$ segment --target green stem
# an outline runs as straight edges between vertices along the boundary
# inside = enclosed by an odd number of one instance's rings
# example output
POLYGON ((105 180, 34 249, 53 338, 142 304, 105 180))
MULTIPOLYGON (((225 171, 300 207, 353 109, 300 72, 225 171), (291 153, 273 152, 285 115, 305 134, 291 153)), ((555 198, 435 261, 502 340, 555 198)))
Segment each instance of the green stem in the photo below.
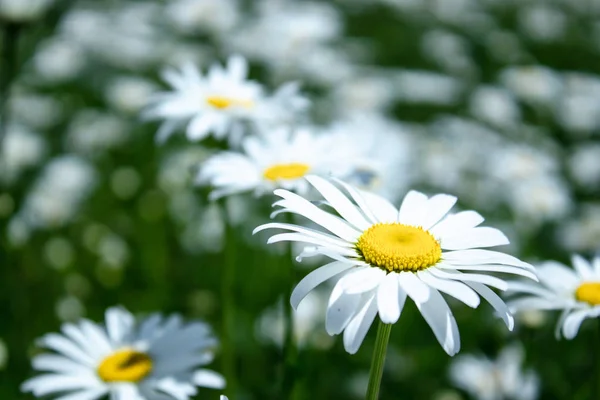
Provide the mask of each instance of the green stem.
POLYGON ((19 25, 12 23, 6 22, 3 29, 2 51, 0 60, 2 60, 2 69, 0 79, 0 150, 7 130, 9 119, 8 111, 9 107, 8 101, 10 96, 10 88, 16 74, 18 50, 18 41, 20 29, 19 25))
POLYGON ((376 341, 371 365, 366 400, 376 400, 378 399, 381 382, 389 337, 391 332, 392 324, 385 324, 378 318, 378 325, 376 341))
POLYGON ((221 302, 223 314, 222 325, 222 360, 223 372, 226 378, 227 384, 226 395, 234 398, 237 384, 236 379, 234 331, 235 333, 235 318, 236 314, 234 297, 235 291, 236 250, 236 241, 235 230, 228 215, 227 203, 225 200, 222 204, 222 211, 224 216, 225 226, 224 266, 221 283, 221 302))

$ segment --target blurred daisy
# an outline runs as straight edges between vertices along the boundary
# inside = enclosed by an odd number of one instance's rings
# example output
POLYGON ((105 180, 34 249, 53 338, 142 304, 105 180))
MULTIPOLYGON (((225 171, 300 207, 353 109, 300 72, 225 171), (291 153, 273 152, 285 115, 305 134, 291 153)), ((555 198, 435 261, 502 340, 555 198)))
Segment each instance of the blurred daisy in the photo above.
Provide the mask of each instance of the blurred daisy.
POLYGON ((491 360, 484 356, 467 355, 459 356, 450 366, 450 377, 456 387, 464 390, 477 400, 534 400, 538 398, 540 383, 537 375, 533 370, 522 371, 521 366, 524 358, 523 349, 516 344, 503 349, 496 360, 491 360))
POLYGON ((12 22, 20 23, 30 21, 39 18, 53 2, 53 0, 0 0, 0 19, 5 19, 12 22))
POLYGON ((94 400, 107 395, 116 400, 164 400, 169 399, 186 400, 196 394, 196 386, 223 389, 224 378, 215 372, 197 367, 212 362, 213 355, 212 350, 218 343, 211 334, 209 326, 199 321, 185 325, 179 316, 172 316, 163 320, 159 314, 153 314, 137 325, 132 314, 121 308, 111 308, 106 311, 106 324, 103 326, 84 319, 77 324, 65 324, 62 328, 62 334, 50 333, 40 339, 41 345, 56 352, 58 354, 42 354, 33 358, 33 367, 37 370, 46 372, 23 383, 21 391, 33 393, 36 397, 55 395, 57 399, 79 399, 94 400))
POLYGON ((510 308, 516 311, 525 310, 563 310, 554 334, 559 338, 561 333, 566 339, 572 339, 576 336, 583 321, 587 318, 598 318, 600 314, 600 256, 595 257, 590 263, 579 255, 572 255, 572 263, 575 270, 555 261, 548 261, 543 263, 536 269, 541 284, 533 284, 528 282, 512 281, 508 282, 508 291, 526 295, 511 300, 508 304, 510 308))
POLYGON ((287 128, 281 128, 267 135, 250 136, 243 139, 241 153, 228 151, 217 154, 207 160, 200 168, 196 181, 199 185, 211 185, 214 189, 210 196, 213 199, 237 193, 252 191, 258 196, 278 188, 282 188, 299 193, 306 193, 309 187, 304 177, 309 173, 326 175, 343 176, 350 173, 359 160, 358 154, 361 150, 350 141, 340 140, 340 136, 324 134, 319 135, 306 127, 294 131, 287 128))
POLYGON ((509 244, 508 240, 502 232, 494 228, 477 226, 485 220, 475 210, 448 214, 458 198, 441 193, 430 197, 412 190, 405 197, 399 210, 384 198, 355 188, 338 180, 329 181, 312 175, 306 178, 325 199, 327 203, 339 216, 323 210, 298 195, 282 189, 275 190, 275 194, 283 199, 273 204, 282 208, 279 212, 287 212, 301 215, 326 229, 328 233, 291 224, 271 223, 257 227, 254 232, 270 229, 283 229, 289 232, 272 236, 268 242, 293 241, 309 243, 315 246, 306 248, 299 258, 320 255, 328 256, 334 261, 311 272, 295 288, 290 299, 294 309, 306 295, 322 282, 334 277, 339 278, 331 294, 326 313, 326 331, 332 335, 344 332, 344 347, 350 353, 356 353, 377 313, 384 323, 391 324, 398 321, 407 297, 413 300, 445 351, 450 355, 456 354, 460 347, 458 327, 451 311, 440 292, 444 292, 473 308, 478 307, 481 295, 499 313, 509 329, 513 328, 514 320, 505 304, 487 285, 504 291, 508 287, 504 280, 483 273, 492 272, 512 273, 536 279, 532 266, 506 254, 477 248, 509 244), (336 183, 345 189, 346 194, 331 182, 336 183))
POLYGON ((297 85, 285 85, 271 97, 266 96, 260 84, 247 79, 248 67, 246 60, 239 56, 231 56, 225 68, 219 65, 213 65, 205 77, 192 64, 186 64, 179 70, 168 70, 163 73, 163 79, 172 86, 175 91, 158 93, 151 101, 150 107, 144 112, 144 116, 150 119, 165 119, 157 134, 157 141, 165 141, 178 127, 186 125, 186 134, 189 140, 200 141, 212 133, 218 140, 226 137, 239 138, 243 130, 242 121, 254 121, 271 120, 282 112, 292 112, 308 105, 303 97, 299 95, 297 85))

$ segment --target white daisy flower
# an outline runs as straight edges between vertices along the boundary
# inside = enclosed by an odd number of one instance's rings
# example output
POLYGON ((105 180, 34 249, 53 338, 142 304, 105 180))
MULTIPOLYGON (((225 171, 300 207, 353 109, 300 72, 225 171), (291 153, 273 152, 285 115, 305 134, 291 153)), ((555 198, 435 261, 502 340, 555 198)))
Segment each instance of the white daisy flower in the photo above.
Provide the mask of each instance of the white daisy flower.
POLYGON ((391 324, 398 321, 407 297, 413 300, 445 351, 450 355, 456 354, 460 347, 458 327, 451 311, 440 292, 444 292, 473 308, 478 307, 481 295, 499 313, 509 329, 513 328, 514 320, 505 304, 487 285, 504 291, 507 286, 505 280, 483 273, 492 272, 512 273, 536 279, 533 267, 507 254, 478 248, 509 244, 507 237, 497 229, 479 226, 484 220, 475 210, 448 214, 458 198, 441 193, 430 197, 412 190, 405 197, 399 210, 384 198, 355 188, 338 180, 333 180, 346 190, 345 194, 329 180, 309 175, 307 179, 340 216, 324 211, 305 199, 286 190, 278 189, 274 193, 282 199, 273 204, 282 208, 273 214, 287 212, 301 215, 326 229, 328 233, 291 224, 271 223, 257 227, 254 232, 270 229, 283 229, 290 232, 273 235, 267 242, 293 241, 309 243, 315 246, 306 248, 299 258, 324 254, 334 261, 311 272, 295 288, 290 299, 294 309, 306 295, 322 282, 335 277, 339 279, 332 291, 326 313, 326 330, 330 335, 344 333, 344 347, 350 354, 357 351, 377 313, 384 323, 391 324))
POLYGON ((536 268, 540 281, 539 285, 527 282, 513 281, 508 282, 508 291, 526 295, 511 300, 508 304, 513 311, 528 310, 563 310, 555 331, 557 339, 561 334, 568 339, 572 339, 576 336, 583 321, 587 318, 596 318, 600 316, 600 256, 595 257, 590 263, 579 255, 572 255, 572 262, 574 269, 555 261, 546 261, 536 268))
POLYGON ((219 65, 213 65, 206 76, 202 75, 194 65, 184 64, 179 71, 171 69, 164 72, 163 77, 175 91, 159 93, 154 96, 149 107, 143 114, 148 119, 165 119, 157 134, 157 141, 165 141, 178 127, 187 125, 186 134, 188 139, 196 141, 204 139, 212 133, 217 139, 240 137, 243 130, 242 121, 269 122, 281 118, 286 120, 287 114, 301 111, 309 104, 299 93, 299 86, 292 83, 283 85, 272 97, 266 96, 261 85, 247 79, 248 67, 246 60, 239 56, 231 56, 225 68, 219 65))
POLYGON ((531 370, 521 371, 524 355, 522 347, 518 345, 512 345, 501 350, 496 360, 492 360, 484 356, 469 355, 459 356, 450 366, 450 378, 457 387, 464 390, 476 399, 481 400, 537 400, 539 393, 540 383, 537 374, 531 370))
POLYGON ((216 154, 203 163, 196 178, 197 184, 213 186, 214 190, 210 195, 211 200, 236 193, 253 191, 257 196, 281 188, 304 194, 310 188, 304 177, 308 174, 343 176, 353 171, 353 167, 359 160, 360 149, 356 146, 352 147, 352 142, 341 140, 339 135, 319 134, 307 128, 293 129, 281 128, 266 135, 245 137, 242 142, 242 153, 227 151, 216 154))
POLYGON ((218 373, 197 367, 211 362, 213 355, 212 350, 217 344, 217 340, 212 336, 208 324, 196 322, 185 325, 177 315, 164 319, 159 314, 153 314, 137 325, 132 314, 121 308, 111 308, 106 311, 106 322, 105 326, 84 319, 76 324, 63 324, 62 334, 50 333, 40 339, 40 345, 56 352, 58 354, 42 354, 33 358, 33 367, 44 373, 23 383, 22 391, 31 393, 37 397, 52 395, 58 400, 94 400, 110 394, 112 400, 164 400, 169 399, 186 400, 196 394, 198 386, 222 389, 224 385, 224 378, 218 373))

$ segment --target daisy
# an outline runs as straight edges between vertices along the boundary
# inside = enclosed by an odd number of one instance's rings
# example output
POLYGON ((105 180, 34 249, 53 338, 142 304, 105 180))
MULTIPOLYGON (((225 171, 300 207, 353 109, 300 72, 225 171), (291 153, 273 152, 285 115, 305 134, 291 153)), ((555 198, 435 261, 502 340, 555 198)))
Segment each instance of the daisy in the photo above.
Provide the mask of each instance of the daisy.
MULTIPOLYGON (((242 152, 225 151, 217 154, 205 161, 198 172, 196 183, 200 185, 211 185, 214 189, 210 197, 215 199, 232 194, 251 191, 258 195, 270 192, 277 188, 282 188, 303 194, 307 192, 309 186, 304 177, 308 174, 331 174, 335 176, 344 176, 352 171, 355 164, 361 160, 360 149, 352 145, 350 141, 344 140, 338 135, 319 134, 308 128, 295 129, 281 128, 266 135, 244 137, 241 144, 242 152)), ((362 159, 365 163, 369 160, 362 159)))
POLYGON ((307 106, 307 101, 299 93, 299 86, 295 84, 284 84, 272 97, 266 96, 261 85, 247 79, 248 67, 246 60, 239 56, 231 56, 225 68, 219 65, 213 65, 205 77, 191 64, 184 64, 180 70, 168 70, 163 73, 163 78, 175 90, 156 94, 152 100, 149 107, 143 114, 148 119, 165 119, 157 134, 157 140, 162 143, 179 127, 186 126, 187 139, 195 141, 202 140, 212 133, 218 140, 227 137, 240 138, 243 128, 242 121, 252 121, 256 122, 277 120, 279 115, 284 114, 281 118, 285 120, 285 114, 299 112, 307 106))
POLYGON ((177 315, 164 319, 157 313, 136 324, 133 315, 121 308, 111 308, 106 311, 106 325, 99 325, 85 319, 76 324, 63 324, 62 334, 50 333, 40 339, 41 345, 56 352, 56 354, 42 354, 33 358, 33 367, 44 373, 23 383, 21 391, 33 393, 36 397, 52 395, 58 400, 94 400, 110 394, 112 400, 164 400, 169 399, 186 400, 196 394, 198 386, 223 389, 224 378, 215 372, 197 367, 211 362, 213 355, 212 350, 218 343, 211 334, 209 326, 199 321, 185 325, 177 315))
POLYGON ((467 355, 459 356, 450 366, 450 378, 457 387, 464 390, 476 399, 481 400, 534 400, 538 399, 540 382, 536 373, 531 370, 521 371, 524 354, 522 347, 518 345, 512 345, 501 350, 496 360, 492 360, 484 356, 467 355))
POLYGON ((440 292, 446 293, 473 308, 478 307, 481 295, 499 313, 509 329, 513 328, 514 320, 505 304, 487 285, 504 291, 507 286, 506 281, 484 273, 491 272, 511 273, 536 279, 533 267, 507 254, 480 248, 509 244, 507 237, 495 228, 478 226, 485 220, 476 211, 464 211, 453 214, 449 213, 458 198, 441 193, 430 197, 416 191, 410 191, 405 197, 399 210, 384 198, 355 188, 336 179, 328 180, 312 175, 305 178, 325 199, 327 203, 339 216, 321 209, 300 196, 278 188, 274 193, 282 199, 273 204, 282 208, 273 214, 287 212, 301 215, 326 229, 329 233, 290 224, 270 223, 257 227, 254 232, 270 229, 283 229, 290 232, 273 235, 267 242, 296 241, 312 244, 298 258, 324 254, 334 261, 309 273, 295 288, 291 296, 291 304, 295 309, 306 295, 322 282, 332 278, 339 278, 331 293, 326 313, 326 330, 331 335, 343 333, 344 345, 349 354, 357 351, 377 314, 383 323, 392 324, 398 321, 407 297, 413 300, 444 350, 450 355, 456 354, 460 347, 458 327, 451 311, 440 292))
POLYGON ((600 256, 595 257, 591 263, 578 255, 572 255, 572 263, 574 269, 555 261, 548 261, 541 264, 537 269, 537 273, 540 279, 540 284, 533 284, 528 282, 512 281, 508 282, 508 289, 511 294, 527 294, 513 299, 508 303, 509 307, 515 311, 526 310, 563 310, 555 331, 557 339, 561 334, 568 339, 573 339, 577 334, 584 319, 589 318, 596 318, 600 316, 600 256))

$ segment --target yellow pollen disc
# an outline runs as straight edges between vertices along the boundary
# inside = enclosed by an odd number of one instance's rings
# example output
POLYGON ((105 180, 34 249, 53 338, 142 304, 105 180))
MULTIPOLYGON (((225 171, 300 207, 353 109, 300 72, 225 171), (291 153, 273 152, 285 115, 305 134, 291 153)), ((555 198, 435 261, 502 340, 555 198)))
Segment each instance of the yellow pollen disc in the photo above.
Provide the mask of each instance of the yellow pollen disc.
POLYGON ((442 251, 439 243, 429 232, 419 227, 410 226, 398 223, 377 223, 362 233, 356 244, 356 248, 368 264, 390 271, 416 271, 425 269, 434 265, 441 259, 442 251))
POLYGON ((288 164, 277 164, 270 167, 264 170, 263 174, 264 178, 268 180, 275 181, 285 179, 298 179, 303 177, 310 170, 310 166, 305 164, 299 163, 290 163, 288 164))
POLYGON ((98 367, 97 372, 99 377, 105 382, 137 382, 143 379, 151 372, 153 366, 151 358, 147 354, 130 349, 119 350, 104 358, 98 367))
POLYGON ((580 285, 575 292, 575 296, 578 301, 585 302, 592 305, 600 305, 600 282, 585 282, 580 285))
POLYGON ((207 103, 213 107, 219 109, 225 109, 233 106, 250 107, 254 104, 248 100, 242 100, 221 96, 209 96, 206 100, 207 103))

